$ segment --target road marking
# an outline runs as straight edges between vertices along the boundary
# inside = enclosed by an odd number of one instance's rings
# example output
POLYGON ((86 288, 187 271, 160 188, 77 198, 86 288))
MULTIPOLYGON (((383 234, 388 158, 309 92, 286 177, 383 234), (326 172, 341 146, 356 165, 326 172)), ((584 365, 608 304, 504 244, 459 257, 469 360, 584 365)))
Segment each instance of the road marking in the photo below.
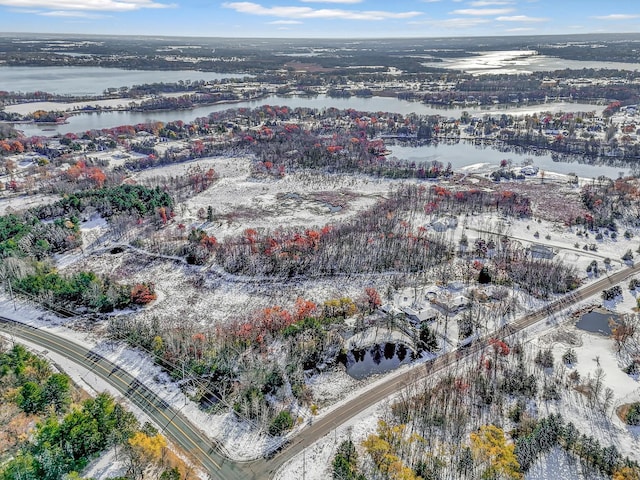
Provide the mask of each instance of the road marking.
MULTIPOLYGON (((138 387, 131 388, 136 378, 123 369, 119 369, 133 379, 130 383, 117 374, 109 375, 110 370, 98 362, 104 361, 117 367, 113 362, 98 354, 87 349, 83 346, 73 344, 79 349, 85 350, 89 354, 94 353, 95 356, 83 356, 82 358, 88 360, 94 365, 103 371, 106 375, 101 377, 117 389, 121 391, 120 387, 110 380, 115 376, 127 388, 125 392, 120 392, 126 395, 132 392, 140 398, 144 399, 139 406, 148 413, 156 412, 156 416, 160 416, 167 420, 166 426, 170 424, 179 432, 212 463, 220 470, 220 465, 205 452, 199 444, 182 430, 173 420, 180 413, 170 407, 170 410, 174 411, 175 415, 171 418, 153 404, 148 398, 138 391, 138 387), (145 408, 145 405, 151 408, 145 408)), ((32 330, 23 328, 22 324, 17 323, 7 319, 18 330, 25 332, 38 339, 55 345, 66 354, 61 353, 71 359, 80 357, 80 353, 74 350, 70 347, 58 341, 55 334, 42 331, 36 328, 32 330), (70 353, 73 358, 68 357, 70 353)), ((209 439, 203 437, 199 431, 192 430, 193 434, 202 442, 209 443, 209 439)), ((139 384, 144 390, 150 392, 154 397, 159 398, 155 393, 139 382, 139 384)), ((188 424, 181 418, 181 421, 186 425, 188 424)), ((80 364, 85 368, 87 366, 80 364)))

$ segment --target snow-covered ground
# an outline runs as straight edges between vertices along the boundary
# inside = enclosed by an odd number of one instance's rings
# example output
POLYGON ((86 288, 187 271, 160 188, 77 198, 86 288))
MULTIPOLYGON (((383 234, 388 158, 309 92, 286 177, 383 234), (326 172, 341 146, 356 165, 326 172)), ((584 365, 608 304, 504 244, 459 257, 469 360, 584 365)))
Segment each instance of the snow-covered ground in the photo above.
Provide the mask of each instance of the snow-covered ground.
MULTIPOLYGON (((195 164, 216 170, 221 179, 208 190, 191 198, 183 205, 178 205, 176 221, 198 226, 221 238, 241 232, 246 228, 272 228, 279 225, 304 228, 347 220, 350 216, 371 206, 399 182, 329 174, 320 178, 302 174, 288 175, 281 179, 256 180, 250 177, 251 158, 215 157, 185 164, 172 165, 136 173, 135 179, 142 181, 152 177, 182 175, 195 164), (208 223, 197 217, 199 209, 213 207, 216 221, 208 223), (329 205, 342 207, 333 212, 329 205)), ((152 255, 132 248, 115 255, 104 249, 94 251, 90 248, 104 232, 105 222, 98 217, 81 224, 85 251, 57 257, 58 268, 84 268, 133 282, 153 281, 159 294, 158 300, 148 308, 136 314, 143 318, 157 317, 163 322, 190 321, 207 326, 226 321, 233 314, 239 315, 269 305, 284 305, 301 295, 318 301, 361 293, 365 286, 385 287, 388 281, 378 276, 307 280, 286 283, 253 281, 226 275, 214 268, 186 265, 182 259, 152 255)), ((146 355, 125 346, 104 341, 99 324, 88 333, 63 326, 64 321, 45 315, 26 305, 19 304, 17 313, 8 299, 0 296, 0 312, 70 336, 124 368, 198 425, 211 437, 220 440, 236 459, 256 458, 273 444, 271 438, 254 432, 249 424, 239 423, 230 414, 210 415, 203 412, 146 355)), ((611 258, 611 270, 623 268, 620 257, 626 250, 637 248, 637 230, 632 239, 604 237, 601 242, 576 236, 577 229, 563 226, 539 215, 539 220, 504 219, 488 213, 466 217, 446 233, 456 244, 464 233, 472 246, 474 240, 491 232, 509 237, 525 246, 543 244, 553 248, 557 258, 576 266, 580 275, 594 259, 602 266, 604 258, 611 258), (597 252, 586 251, 581 247, 587 243, 597 243, 597 252)), ((337 429, 333 438, 327 437, 296 458, 280 475, 281 480, 299 477, 303 467, 308 478, 326 478, 326 467, 340 440, 349 434, 358 442, 374 430, 383 407, 378 405, 337 429)), ((616 391, 615 405, 638 398, 637 382, 625 378, 611 349, 611 340, 577 331, 581 346, 575 347, 579 359, 576 367, 584 377, 594 372, 596 357, 607 373, 606 384, 616 391)), ((314 376, 309 382, 321 416, 330 414, 333 409, 353 396, 362 394, 383 377, 356 381, 337 367, 314 376)), ((603 422, 586 414, 579 394, 571 392, 567 396, 569 418, 590 434, 606 440, 608 434, 630 447, 625 452, 640 451, 637 439, 618 421, 615 431, 597 431, 603 422)), ((101 391, 110 389, 99 378, 65 363, 64 359, 50 357, 89 390, 101 391)), ((448 323, 438 322, 434 324, 444 350, 454 348, 458 338, 457 325, 452 315, 448 323)), ((518 315, 542 306, 541 302, 515 289, 509 293, 516 296, 518 315)), ((481 176, 492 167, 481 164, 466 169, 464 182, 487 184, 481 176)), ((628 311, 636 302, 624 288, 625 298, 615 306, 620 311, 628 311)), ((565 186, 565 178, 547 174, 545 181, 554 181, 570 196, 572 187, 565 186)), ((549 325, 541 324, 530 330, 531 335, 545 333, 549 325)), ((487 320, 486 329, 493 330, 501 319, 487 320)), ((529 179, 523 185, 538 185, 541 179, 529 179)), ((433 219, 425 215, 418 219, 426 225, 433 219)), ((559 342, 556 352, 559 358, 565 347, 559 342)), ((311 418, 307 410, 298 412, 303 418, 311 418)), ((442 287, 443 294, 451 295, 456 292, 442 287)), ((357 344, 366 343, 364 338, 354 339, 357 344)), ((167 234, 170 225, 159 233, 167 234)))
POLYGON ((6 215, 13 213, 21 212, 30 208, 36 207, 54 202, 60 199, 59 197, 54 195, 40 194, 35 194, 31 195, 22 195, 16 196, 16 195, 0 198, 0 215, 6 215))
POLYGON ((5 111, 22 115, 30 114, 39 110, 48 111, 54 111, 71 112, 88 108, 98 107, 99 108, 122 108, 141 103, 141 102, 152 97, 146 97, 133 100, 124 98, 97 100, 93 100, 81 102, 33 102, 10 105, 5 107, 5 111))
POLYGON ((539 458, 525 475, 525 480, 602 480, 607 478, 601 475, 596 475, 591 472, 585 474, 578 460, 559 447, 554 447, 551 451, 539 458))
POLYGON ((385 404, 379 404, 362 412, 353 418, 347 423, 336 427, 334 431, 321 439, 295 457, 289 462, 275 475, 274 480, 299 480, 303 478, 307 480, 325 480, 331 477, 331 463, 341 442, 350 438, 355 442, 363 440, 369 435, 375 433, 378 420, 384 413, 385 404))
POLYGON ((135 180, 142 181, 155 177, 167 177, 185 175, 188 169, 199 166, 205 171, 212 167, 221 178, 207 190, 190 198, 180 209, 180 222, 187 224, 202 224, 202 220, 198 218, 198 210, 212 206, 215 222, 201 225, 210 233, 220 237, 241 232, 247 228, 270 228, 296 226, 309 227, 342 221, 372 205, 382 196, 386 194, 393 182, 382 179, 372 179, 364 176, 342 175, 314 175, 303 173, 287 175, 281 179, 269 178, 258 180, 251 176, 251 157, 217 157, 147 170, 134 175, 135 180))

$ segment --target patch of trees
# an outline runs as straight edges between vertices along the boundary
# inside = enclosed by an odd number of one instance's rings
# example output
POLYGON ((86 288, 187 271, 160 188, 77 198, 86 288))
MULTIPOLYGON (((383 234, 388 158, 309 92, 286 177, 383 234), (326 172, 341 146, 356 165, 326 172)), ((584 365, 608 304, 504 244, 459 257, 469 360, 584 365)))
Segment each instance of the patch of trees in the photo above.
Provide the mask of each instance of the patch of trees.
POLYGON ((41 262, 34 262, 25 268, 11 280, 13 290, 17 293, 25 294, 50 307, 61 312, 86 310, 100 312, 109 312, 118 309, 136 305, 143 305, 155 299, 156 295, 152 284, 136 284, 132 286, 121 285, 116 283, 107 277, 101 277, 92 272, 82 271, 67 275, 62 275, 49 264, 41 262))
POLYGON ((624 416, 625 422, 629 425, 636 426, 640 425, 640 402, 636 402, 629 405, 624 416))
POLYGON ((54 373, 46 360, 31 353, 19 344, 15 344, 10 349, 0 352, 0 387, 5 394, 7 389, 14 390, 13 398, 20 409, 27 414, 41 414, 50 407, 57 413, 65 412, 71 401, 69 378, 65 375, 54 373))
POLYGON ((272 232, 259 232, 252 229, 246 230, 242 236, 228 239, 219 245, 215 252, 217 261, 227 272, 251 275, 266 275, 290 277, 301 275, 309 276, 388 271, 415 272, 422 271, 443 261, 448 256, 448 247, 443 243, 427 235, 425 229, 415 229, 403 219, 403 214, 419 202, 425 191, 409 187, 402 188, 388 199, 380 202, 376 206, 341 224, 303 231, 279 229, 272 232))
POLYGON ((599 227, 607 228, 613 232, 617 232, 616 222, 621 222, 630 226, 638 226, 638 220, 640 213, 638 206, 637 197, 640 191, 635 181, 631 179, 618 179, 614 181, 605 178, 599 177, 597 182, 584 186, 581 193, 581 199, 583 204, 589 212, 581 221, 588 228, 593 230, 599 227))
POLYGON ((186 94, 176 97, 159 96, 149 99, 143 100, 134 107, 129 110, 133 111, 175 110, 178 109, 190 109, 200 105, 208 105, 223 101, 233 101, 240 100, 236 94, 230 91, 225 92, 207 93, 192 93, 186 94))
POLYGON ((617 297, 621 297, 622 295, 622 288, 617 285, 603 291, 601 295, 604 301, 611 301, 616 299, 617 297))
POLYGON ((0 258, 6 258, 12 256, 28 256, 38 259, 42 259, 53 253, 63 252, 79 246, 81 242, 78 219, 74 216, 63 216, 50 223, 43 223, 29 211, 21 215, 11 214, 0 217, 0 258))
POLYGON ((50 111, 38 110, 30 114, 24 116, 26 117, 24 118, 32 120, 37 123, 55 123, 61 120, 65 120, 65 114, 60 111, 50 111))
MULTIPOLYGON (((219 177, 216 171, 212 168, 203 169, 201 165, 196 164, 188 167, 185 175, 169 176, 158 176, 147 178, 140 183, 149 188, 159 188, 163 191, 169 193, 176 203, 183 201, 192 196, 202 192, 209 188, 217 181, 219 177)), ((211 222, 213 219, 206 218, 211 222)))
POLYGON ((55 218, 65 214, 82 212, 90 206, 100 213, 103 217, 109 218, 119 213, 128 213, 143 217, 153 214, 160 208, 172 209, 173 201, 169 194, 163 191, 159 187, 151 188, 139 185, 123 185, 119 186, 85 191, 70 194, 54 204, 37 207, 33 211, 40 219, 55 218))
POLYGON ((343 333, 346 318, 368 313, 379 304, 379 296, 374 289, 368 288, 357 299, 345 298, 332 299, 320 304, 301 298, 288 308, 276 305, 260 309, 246 315, 228 320, 224 325, 204 329, 199 325, 178 321, 171 324, 161 323, 155 318, 150 321, 127 317, 115 317, 110 320, 108 330, 111 337, 149 351, 158 365, 165 369, 186 388, 196 393, 191 396, 206 409, 226 408, 275 435, 284 433, 291 425, 289 419, 293 414, 289 407, 294 402, 312 406, 313 397, 306 384, 307 379, 319 366, 336 364, 344 347, 343 333), (271 347, 275 344, 279 345, 275 356, 271 347))
POLYGON ((522 259, 522 260, 511 262, 506 266, 507 278, 516 283, 523 289, 529 293, 539 298, 547 298, 552 294, 559 294, 569 292, 577 288, 580 284, 580 280, 577 274, 575 267, 571 265, 567 265, 562 262, 543 259, 522 259))
POLYGON ((118 404, 107 394, 103 393, 92 399, 85 400, 82 404, 60 419, 56 416, 49 416, 37 425, 33 439, 26 444, 18 455, 3 466, 0 475, 3 480, 18 479, 58 480, 68 473, 81 471, 98 453, 111 446, 125 443, 129 436, 133 434, 137 426, 135 417, 118 404))
POLYGON ((474 214, 495 209, 504 215, 519 217, 529 217, 532 213, 530 200, 527 196, 508 190, 493 192, 488 192, 473 188, 468 189, 452 190, 439 186, 433 186, 430 190, 430 195, 424 207, 425 213, 444 213, 457 216, 466 213, 474 214))
MULTIPOLYGON (((390 463, 385 463, 384 454, 399 458, 412 474, 427 478, 440 478, 442 471, 455 472, 455 478, 521 478, 541 454, 557 446, 582 459, 586 468, 611 476, 626 471, 638 475, 638 465, 621 455, 614 446, 602 446, 593 438, 582 434, 571 424, 566 424, 559 415, 536 419, 531 412, 538 410, 530 405, 561 398, 562 382, 547 373, 541 380, 535 364, 540 354, 534 355, 522 344, 508 345, 499 339, 492 339, 472 366, 460 366, 442 378, 427 378, 422 385, 415 385, 403 391, 398 400, 393 403, 382 428, 362 443, 367 456, 359 464, 358 471, 366 474, 374 472, 390 474, 390 463), (498 425, 504 425, 505 413, 516 426, 509 432, 504 432, 498 425), (435 460, 426 452, 445 452, 435 460)), ((597 374, 584 389, 598 391, 594 396, 599 398, 602 393, 602 375, 597 374)), ((393 471, 399 471, 400 465, 396 463, 393 471)), ((414 478, 407 470, 407 478, 414 478)), ((567 379, 573 381, 570 374, 567 379)))
POLYGON ((506 181, 513 180, 524 180, 525 176, 521 174, 516 174, 515 172, 508 170, 501 169, 495 171, 490 174, 490 178, 495 182, 499 182, 503 179, 508 180, 506 181))
POLYGON ((86 400, 70 412, 71 403, 70 380, 68 376, 53 372, 46 360, 32 354, 18 343, 0 354, 0 385, 3 391, 14 389, 15 394, 4 398, 12 398, 21 410, 30 415, 47 413, 46 418, 37 424, 32 439, 24 443, 14 457, 0 467, 0 479, 59 479, 66 473, 81 470, 94 455, 108 446, 119 442, 127 436, 137 424, 134 416, 125 410, 106 394, 101 394, 95 399, 86 400))
POLYGON ((28 436, 22 433, 17 436, 14 445, 4 444, 5 452, 13 454, 0 465, 0 480, 58 480, 62 478, 80 478, 78 472, 82 471, 90 461, 107 448, 116 447, 125 460, 128 479, 141 480, 146 469, 152 464, 156 467, 161 479, 180 479, 185 470, 183 463, 166 454, 166 441, 151 425, 146 424, 141 428, 134 415, 126 410, 106 393, 75 403, 71 390, 71 381, 67 375, 53 372, 47 361, 31 353, 18 343, 5 350, 0 349, 0 389, 3 399, 15 403, 35 426, 28 436))
POLYGON ((365 476, 358 472, 358 454, 355 446, 352 440, 350 439, 344 441, 339 445, 338 450, 332 461, 332 476, 333 480, 365 480, 365 476))
MULTIPOLYGON (((404 424, 389 424, 383 420, 379 420, 377 432, 368 436, 362 443, 363 447, 373 463, 374 472, 386 478, 395 479, 417 480, 421 478, 410 463, 408 466, 403 456, 404 452, 415 449, 419 453, 425 440, 416 434, 411 434, 404 424)), ((421 470, 428 470, 426 462, 421 464, 421 470)), ((437 470, 429 473, 433 476, 438 474, 437 470)))
POLYGON ((625 469, 633 471, 637 477, 640 470, 636 462, 622 456, 614 445, 603 447, 598 440, 593 437, 581 434, 571 422, 565 423, 561 415, 553 414, 548 417, 542 418, 528 427, 530 433, 516 437, 516 455, 521 466, 526 471, 540 455, 558 446, 580 458, 585 464, 602 474, 614 476, 625 469))

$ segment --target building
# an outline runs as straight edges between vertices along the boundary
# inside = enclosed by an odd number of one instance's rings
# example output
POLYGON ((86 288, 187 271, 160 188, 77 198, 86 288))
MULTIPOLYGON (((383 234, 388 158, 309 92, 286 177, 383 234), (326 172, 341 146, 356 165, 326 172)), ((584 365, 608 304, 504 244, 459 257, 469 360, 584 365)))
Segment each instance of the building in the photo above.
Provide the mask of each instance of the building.
POLYGON ((533 258, 551 259, 556 255, 553 249, 544 245, 536 244, 530 247, 529 250, 530 253, 533 258))

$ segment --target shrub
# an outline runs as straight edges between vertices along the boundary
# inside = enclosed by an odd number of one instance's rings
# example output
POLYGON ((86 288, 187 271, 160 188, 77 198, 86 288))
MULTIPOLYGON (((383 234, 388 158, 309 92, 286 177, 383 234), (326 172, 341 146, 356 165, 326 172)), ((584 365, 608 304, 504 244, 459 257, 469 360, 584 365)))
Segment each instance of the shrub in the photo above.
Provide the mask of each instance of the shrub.
POLYGON ((632 403, 625 417, 625 422, 629 425, 633 425, 635 426, 640 425, 640 402, 632 403))
POLYGON ((132 287, 131 292, 131 303, 140 305, 144 305, 149 303, 157 298, 157 296, 154 290, 154 285, 150 283, 146 284, 137 284, 132 287))
POLYGON ((573 364, 577 362, 577 356, 575 350, 571 349, 569 349, 562 355, 562 360, 565 365, 568 365, 573 364))
POLYGON ((618 297, 623 295, 622 294, 622 288, 617 285, 613 287, 602 292, 602 296, 603 300, 608 301, 613 300, 618 297))
POLYGON ((544 368, 553 368, 554 364, 554 360, 553 355, 551 349, 544 350, 539 350, 534 360, 536 364, 544 368))
POLYGON ((543 386, 542 398, 545 400, 560 400, 560 394, 557 386, 555 382, 548 383, 543 386))
POLYGON ((627 374, 630 375, 636 375, 640 374, 640 362, 634 361, 622 370, 627 374))
POLYGON ((275 436, 279 436, 292 428, 294 424, 294 421, 289 411, 283 410, 275 417, 269 426, 268 430, 270 435, 275 436))
POLYGON ((478 280, 479 284, 487 284, 491 283, 492 279, 491 275, 489 272, 488 268, 485 266, 483 266, 479 273, 478 280))

